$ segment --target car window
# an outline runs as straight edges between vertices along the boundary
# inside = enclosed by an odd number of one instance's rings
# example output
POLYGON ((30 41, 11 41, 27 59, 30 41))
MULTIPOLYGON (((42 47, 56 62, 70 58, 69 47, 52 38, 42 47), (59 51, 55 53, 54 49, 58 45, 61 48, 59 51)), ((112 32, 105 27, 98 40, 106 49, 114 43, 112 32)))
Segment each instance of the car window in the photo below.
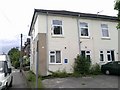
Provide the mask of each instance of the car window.
POLYGON ((4 69, 7 74, 8 71, 8 66, 6 61, 4 64, 4 69))
POLYGON ((3 68, 4 66, 2 61, 0 61, 0 72, 3 72, 3 68))
POLYGON ((120 66, 120 62, 114 62, 113 66, 116 67, 120 66))

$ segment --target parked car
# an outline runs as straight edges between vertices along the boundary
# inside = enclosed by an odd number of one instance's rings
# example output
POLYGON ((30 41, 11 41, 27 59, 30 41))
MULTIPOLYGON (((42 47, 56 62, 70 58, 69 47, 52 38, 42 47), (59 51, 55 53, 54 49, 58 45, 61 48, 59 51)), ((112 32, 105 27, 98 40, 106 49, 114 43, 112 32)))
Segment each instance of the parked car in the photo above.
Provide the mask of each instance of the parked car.
POLYGON ((113 62, 109 62, 101 66, 101 71, 106 74, 115 74, 120 75, 120 61, 111 61, 113 62))
POLYGON ((12 86, 13 77, 12 74, 12 70, 10 61, 8 56, 6 55, 0 55, 0 90, 5 90, 10 86, 12 86))

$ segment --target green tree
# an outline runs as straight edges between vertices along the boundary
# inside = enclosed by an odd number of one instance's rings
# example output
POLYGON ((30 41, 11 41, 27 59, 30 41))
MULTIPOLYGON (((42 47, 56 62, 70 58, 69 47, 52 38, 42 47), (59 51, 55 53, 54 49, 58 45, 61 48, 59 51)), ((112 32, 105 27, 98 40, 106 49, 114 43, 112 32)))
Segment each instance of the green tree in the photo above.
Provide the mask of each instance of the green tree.
POLYGON ((20 52, 18 48, 11 48, 11 49, 8 53, 9 56, 11 60, 12 66, 15 66, 13 67, 18 68, 20 65, 19 60, 20 56, 20 52))
POLYGON ((86 57, 81 55, 77 55, 76 59, 75 57, 74 69, 74 73, 76 73, 84 75, 89 74, 90 67, 91 63, 90 59, 89 59, 86 57))
POLYGON ((115 1, 115 5, 114 9, 118 11, 118 24, 117 28, 120 29, 120 0, 117 0, 115 1))

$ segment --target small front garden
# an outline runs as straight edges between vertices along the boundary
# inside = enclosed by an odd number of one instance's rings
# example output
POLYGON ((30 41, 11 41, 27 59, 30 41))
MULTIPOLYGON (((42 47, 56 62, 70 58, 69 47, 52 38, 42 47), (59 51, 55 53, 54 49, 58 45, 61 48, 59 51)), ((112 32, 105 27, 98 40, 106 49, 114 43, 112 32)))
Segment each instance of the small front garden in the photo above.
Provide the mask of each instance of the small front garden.
POLYGON ((84 56, 80 55, 78 55, 76 59, 75 57, 75 61, 73 69, 74 69, 74 73, 79 74, 84 76, 85 75, 97 75, 101 74, 101 70, 99 65, 97 63, 93 65, 91 64, 91 60, 88 58, 84 56))
MULTIPOLYGON (((51 75, 41 77, 40 75, 38 78, 38 88, 43 88, 42 81, 44 79, 54 78, 58 78, 73 77, 82 77, 89 76, 100 75, 101 73, 100 66, 98 64, 92 65, 91 66, 91 61, 87 58, 83 56, 79 55, 75 58, 75 62, 73 68, 74 72, 72 73, 67 73, 65 70, 65 69, 62 71, 59 70, 55 72, 49 71, 51 74, 51 75)), ((28 81, 31 88, 35 88, 36 84, 36 75, 31 71, 24 71, 27 72, 26 77, 27 77, 27 81, 28 81)))
POLYGON ((74 72, 72 73, 67 73, 65 70, 65 68, 63 71, 57 70, 56 72, 48 71, 52 74, 51 75, 43 77, 42 78, 42 79, 51 78, 57 78, 55 77, 59 78, 72 77, 78 77, 89 76, 93 76, 102 74, 101 71, 100 66, 97 64, 91 65, 91 61, 86 57, 79 55, 75 58, 75 62, 73 68, 74 72))

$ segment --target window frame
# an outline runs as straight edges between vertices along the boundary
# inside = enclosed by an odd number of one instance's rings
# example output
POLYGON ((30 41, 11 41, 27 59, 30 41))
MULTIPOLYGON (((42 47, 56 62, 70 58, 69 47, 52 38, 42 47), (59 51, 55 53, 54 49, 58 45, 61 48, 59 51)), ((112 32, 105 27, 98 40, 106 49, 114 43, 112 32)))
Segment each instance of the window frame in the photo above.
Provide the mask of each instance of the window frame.
POLYGON ((114 50, 107 50, 106 54, 107 53, 106 57, 107 55, 107 60, 108 62, 115 61, 115 54, 114 55, 113 57, 111 52, 114 51, 114 53, 116 52, 114 50), (110 55, 110 60, 108 60, 108 55, 110 55), (114 57, 114 60, 111 58, 114 57), (109 53, 107 52, 109 51, 109 53))
POLYGON ((110 39, 110 36, 108 24, 106 24, 102 23, 101 26, 101 32, 103 40, 104 38, 109 39, 110 39), (107 31, 108 33, 107 32, 108 36, 104 36, 104 33, 106 33, 102 31, 107 31), (106 25, 107 27, 108 28, 102 27, 102 25, 106 25))
POLYGON ((62 64, 62 54, 61 50, 50 50, 49 53, 49 64, 62 64), (60 63, 56 63, 57 59, 56 61, 56 53, 58 51, 60 51, 60 55, 61 61, 60 59, 61 62, 60 63), (55 58, 55 62, 53 63, 51 63, 51 56, 54 56, 55 58), (55 52, 54 54, 51 54, 51 52, 55 52))
POLYGON ((99 53, 99 58, 100 62, 104 62, 105 60, 104 51, 102 50, 100 50, 99 53), (101 60, 101 55, 103 55, 103 60, 101 60), (102 53, 100 52, 102 51, 102 53))
POLYGON ((63 37, 64 33, 63 27, 63 21, 62 20, 55 19, 53 20, 52 21, 51 35, 54 37, 63 37), (60 26, 62 29, 62 34, 54 34, 54 27, 56 26, 60 26), (53 24, 53 23, 54 20, 61 21, 62 22, 61 25, 53 24))
POLYGON ((90 38, 89 25, 89 23, 85 22, 79 22, 79 27, 80 31, 79 29, 80 32, 79 33, 81 38, 90 38), (89 36, 83 36, 81 35, 82 29, 87 29, 88 35, 89 36), (88 27, 81 27, 81 23, 83 23, 87 24, 88 27))
MULTIPOLYGON (((107 51, 107 61, 112 61, 111 53, 108 53, 107 51), (108 55, 110 55, 110 60, 108 60, 108 55)), ((109 51, 111 50, 106 50, 109 51)))
POLYGON ((89 50, 85 50, 87 51, 85 52, 86 54, 87 59, 88 57, 89 55, 91 60, 91 51, 89 50), (89 53, 87 52, 89 51, 89 53))
POLYGON ((89 54, 90 58, 91 61, 91 50, 81 50, 81 54, 82 56, 82 51, 85 51, 85 56, 86 58, 89 54), (89 52, 89 53, 86 52, 90 51, 89 52))

